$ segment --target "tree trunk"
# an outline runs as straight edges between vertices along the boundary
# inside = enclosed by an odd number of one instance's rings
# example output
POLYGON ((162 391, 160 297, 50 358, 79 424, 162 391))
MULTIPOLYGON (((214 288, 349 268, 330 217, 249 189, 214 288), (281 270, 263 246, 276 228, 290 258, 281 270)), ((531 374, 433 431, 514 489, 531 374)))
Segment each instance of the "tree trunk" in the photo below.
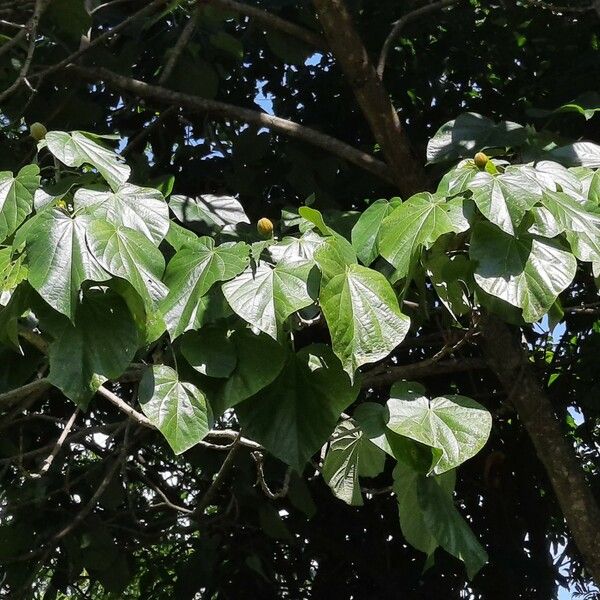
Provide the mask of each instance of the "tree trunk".
POLYGON ((588 571, 596 583, 600 585, 600 508, 586 481, 584 473, 572 447, 561 430, 550 400, 541 387, 516 332, 495 317, 487 317, 484 327, 482 346, 489 365, 504 387, 530 437, 551 482, 565 518, 588 571))
POLYGON ((381 146, 387 162, 393 173, 393 178, 402 195, 406 197, 428 188, 427 179, 421 163, 413 154, 408 137, 401 125, 397 114, 388 94, 379 78, 363 44, 355 29, 350 16, 342 0, 314 0, 320 22, 333 53, 348 81, 376 140, 381 146))

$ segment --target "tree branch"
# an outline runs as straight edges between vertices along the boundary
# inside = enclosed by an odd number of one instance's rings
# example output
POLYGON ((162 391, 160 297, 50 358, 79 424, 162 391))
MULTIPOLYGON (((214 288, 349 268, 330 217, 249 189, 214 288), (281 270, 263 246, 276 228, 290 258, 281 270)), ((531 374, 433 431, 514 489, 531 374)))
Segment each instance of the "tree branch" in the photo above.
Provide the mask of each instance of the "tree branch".
POLYGON ((551 402, 542 389, 526 353, 521 344, 518 335, 505 324, 493 317, 488 317, 483 328, 483 350, 490 367, 495 373, 505 389, 533 443, 539 459, 543 464, 555 492, 565 518, 587 569, 597 584, 600 584, 600 508, 586 481, 584 473, 573 450, 561 430, 551 402))
POLYGON ((430 12, 440 10, 457 2, 459 0, 439 0, 439 1, 428 4, 418 8, 406 14, 394 23, 393 27, 386 39, 382 47, 378 62, 377 71, 378 78, 382 79, 388 54, 392 44, 399 34, 404 26, 410 21, 430 12))
POLYGON ((160 86, 167 82, 173 71, 180 57, 191 38, 195 29, 200 10, 200 3, 190 17, 182 31, 175 45, 170 52, 163 71, 160 76, 158 82, 160 86))
POLYGON ((397 113, 372 64, 365 48, 353 25, 352 20, 342 0, 312 0, 319 15, 320 21, 335 57, 340 65, 369 124, 376 141, 380 144, 392 173, 395 184, 405 197, 428 188, 427 179, 422 165, 413 155, 408 137, 401 126, 397 113))
POLYGON ((210 4, 218 6, 226 10, 230 10, 242 15, 250 17, 262 23, 268 28, 275 29, 294 37, 317 49, 326 49, 326 42, 319 35, 305 28, 290 22, 275 15, 261 8, 252 6, 232 0, 207 0, 210 4))
POLYGON ((35 393, 41 393, 51 388, 53 386, 46 378, 41 378, 17 388, 4 393, 0 395, 0 406, 10 406, 35 393))
POLYGON ((484 369, 488 367, 484 359, 476 358, 462 358, 436 362, 429 359, 416 363, 389 367, 384 370, 377 370, 365 373, 360 384, 363 389, 373 387, 381 387, 389 385, 401 379, 418 379, 428 377, 433 377, 453 373, 484 369))
POLYGON ((38 24, 41 17, 51 0, 37 0, 35 6, 33 15, 25 31, 29 38, 29 42, 26 57, 15 81, 5 90, 0 95, 0 102, 2 102, 21 86, 22 83, 25 82, 31 65, 35 49, 38 24))
POLYGON ((101 80, 110 86, 124 92, 130 93, 147 100, 153 100, 165 104, 181 106, 186 108, 253 124, 296 138, 323 149, 363 169, 388 182, 393 182, 390 170, 386 164, 367 154, 335 138, 289 120, 253 110, 218 101, 173 91, 165 88, 148 84, 142 81, 120 75, 103 68, 90 68, 70 65, 69 70, 91 82, 101 80))

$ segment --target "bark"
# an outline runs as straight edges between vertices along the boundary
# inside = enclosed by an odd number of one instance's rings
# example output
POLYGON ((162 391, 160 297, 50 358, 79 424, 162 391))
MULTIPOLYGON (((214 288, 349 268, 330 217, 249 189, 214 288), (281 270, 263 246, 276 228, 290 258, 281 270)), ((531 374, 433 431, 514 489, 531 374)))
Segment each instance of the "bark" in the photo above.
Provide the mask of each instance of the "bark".
POLYGON ((422 164, 414 156, 407 136, 400 123, 398 116, 389 96, 377 74, 375 69, 345 7, 343 0, 313 0, 322 26, 332 51, 347 79, 376 140, 380 145, 393 174, 394 180, 403 196, 409 196, 428 187, 427 179, 422 164))
POLYGON ((596 583, 600 585, 600 508, 585 478, 584 473, 573 448, 561 430, 551 402, 541 387, 525 350, 521 344, 516 331, 494 317, 488 317, 485 321, 482 347, 488 363, 505 389, 532 441, 538 456, 544 466, 570 530, 588 571, 596 583))

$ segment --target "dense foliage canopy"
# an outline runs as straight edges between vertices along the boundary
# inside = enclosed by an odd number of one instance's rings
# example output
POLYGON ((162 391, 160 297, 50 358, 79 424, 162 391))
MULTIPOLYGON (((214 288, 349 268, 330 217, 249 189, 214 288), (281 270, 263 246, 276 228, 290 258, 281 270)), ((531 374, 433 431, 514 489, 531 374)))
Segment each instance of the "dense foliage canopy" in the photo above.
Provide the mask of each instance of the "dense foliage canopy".
POLYGON ((555 598, 558 584, 591 595, 600 579, 598 351, 600 347, 600 168, 599 94, 591 88, 600 73, 598 11, 583 2, 561 7, 534 0, 507 5, 448 0, 407 4, 342 0, 236 2, 232 0, 169 1, 0 0, 0 169, 0 598, 35 598, 555 598))

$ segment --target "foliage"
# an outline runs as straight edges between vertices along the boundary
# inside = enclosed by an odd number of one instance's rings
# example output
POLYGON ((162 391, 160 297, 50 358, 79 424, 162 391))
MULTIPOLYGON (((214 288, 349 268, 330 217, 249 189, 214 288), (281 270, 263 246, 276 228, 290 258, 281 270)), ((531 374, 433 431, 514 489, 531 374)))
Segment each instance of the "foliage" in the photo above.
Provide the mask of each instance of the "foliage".
MULTIPOLYGON (((476 2, 443 13, 426 40, 403 32, 395 49, 408 59, 388 64, 391 97, 402 104, 435 184, 408 197, 327 152, 233 121, 216 122, 192 112, 158 113, 149 101, 112 92, 108 85, 78 81, 68 67, 35 79, 37 90, 25 108, 18 103, 26 85, 5 102, 0 181, 0 458, 3 515, 0 519, 2 594, 7 597, 179 598, 208 597, 395 597, 400 589, 409 597, 490 597, 516 568, 506 597, 550 597, 557 581, 567 581, 548 560, 550 542, 572 560, 568 580, 584 587, 588 580, 549 485, 504 391, 486 365, 478 341, 487 314, 519 327, 545 390, 554 398, 563 429, 582 457, 591 482, 598 479, 595 363, 600 336, 596 312, 600 264, 600 145, 562 135, 597 123, 597 94, 559 97, 562 62, 579 53, 568 45, 555 52, 543 18, 529 5, 510 7, 502 25, 493 10, 476 2), (541 62, 541 81, 552 81, 545 96, 522 74, 502 76, 510 63, 537 60, 541 34, 552 61, 541 62), (472 51, 484 39, 498 66, 487 65, 477 85, 471 80, 482 64, 472 51), (20 117, 49 126, 34 143, 20 117), (446 57, 453 38, 466 40, 456 57, 446 57), (579 426, 565 409, 573 405, 586 416, 579 426), (559 322, 564 333, 554 341, 548 331, 559 322), (519 22, 508 43, 506 24, 519 22), (473 159, 478 151, 491 157, 485 163, 473 159)), ((248 105, 259 83, 273 96, 277 114, 292 114, 377 154, 342 83, 332 78, 333 57, 274 31, 257 31, 240 15, 209 6, 195 13, 196 31, 163 85, 199 97, 248 105)), ((90 63, 151 81, 191 17, 188 4, 175 1, 87 54, 90 63)), ((115 27, 133 9, 116 4, 88 15, 83 3, 55 1, 43 16, 34 58, 39 71, 75 51, 91 23, 115 27)), ((376 7, 354 1, 353 8, 367 47, 375 46, 397 9, 387 1, 376 7)), ((312 13, 299 2, 260 3, 314 29, 312 13)), ((575 23, 579 44, 598 45, 587 23, 575 23)))

